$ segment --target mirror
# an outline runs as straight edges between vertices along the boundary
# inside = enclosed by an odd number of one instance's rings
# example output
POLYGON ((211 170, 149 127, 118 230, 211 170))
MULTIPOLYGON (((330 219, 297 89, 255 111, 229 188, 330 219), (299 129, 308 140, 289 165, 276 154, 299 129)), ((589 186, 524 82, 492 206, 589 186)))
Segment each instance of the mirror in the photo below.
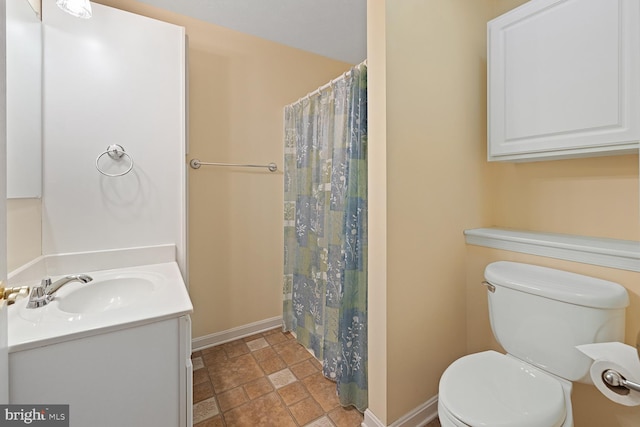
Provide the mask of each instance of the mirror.
POLYGON ((42 126, 41 99, 42 90, 42 33, 40 17, 27 0, 6 0, 6 48, 7 68, 6 72, 7 84, 7 198, 40 198, 42 191, 41 186, 42 126))

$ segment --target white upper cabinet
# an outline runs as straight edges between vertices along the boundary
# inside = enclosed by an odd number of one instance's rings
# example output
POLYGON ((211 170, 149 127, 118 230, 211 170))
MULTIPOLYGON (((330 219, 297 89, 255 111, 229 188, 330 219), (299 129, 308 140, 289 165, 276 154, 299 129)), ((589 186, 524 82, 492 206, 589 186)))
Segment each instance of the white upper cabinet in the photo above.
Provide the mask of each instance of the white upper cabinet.
POLYGON ((488 23, 488 160, 493 161, 531 161, 548 159, 617 154, 637 152, 640 139, 640 0, 532 0, 488 23))

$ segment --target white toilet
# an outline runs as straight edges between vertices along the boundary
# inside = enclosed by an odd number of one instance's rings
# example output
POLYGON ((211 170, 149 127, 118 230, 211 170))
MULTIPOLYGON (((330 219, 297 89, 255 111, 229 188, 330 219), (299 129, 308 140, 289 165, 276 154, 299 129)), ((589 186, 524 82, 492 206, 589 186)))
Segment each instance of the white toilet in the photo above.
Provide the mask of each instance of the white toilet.
POLYGON ((491 328, 497 340, 506 351, 506 355, 491 350, 465 356, 452 363, 441 376, 439 387, 438 414, 442 427, 458 426, 517 427, 565 427, 574 426, 570 396, 573 381, 592 384, 589 373, 592 360, 574 347, 578 345, 599 342, 624 341, 625 308, 630 302, 625 288, 615 283, 558 270, 512 262, 500 261, 488 265, 485 270, 491 328))

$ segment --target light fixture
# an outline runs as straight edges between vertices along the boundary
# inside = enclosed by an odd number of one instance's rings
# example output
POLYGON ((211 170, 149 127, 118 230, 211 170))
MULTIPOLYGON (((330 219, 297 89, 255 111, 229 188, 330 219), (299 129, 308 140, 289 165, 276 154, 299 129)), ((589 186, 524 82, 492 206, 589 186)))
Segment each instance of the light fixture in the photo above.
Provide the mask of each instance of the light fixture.
POLYGON ((86 19, 91 18, 92 12, 91 6, 89 0, 56 0, 56 4, 63 10, 73 16, 86 19))

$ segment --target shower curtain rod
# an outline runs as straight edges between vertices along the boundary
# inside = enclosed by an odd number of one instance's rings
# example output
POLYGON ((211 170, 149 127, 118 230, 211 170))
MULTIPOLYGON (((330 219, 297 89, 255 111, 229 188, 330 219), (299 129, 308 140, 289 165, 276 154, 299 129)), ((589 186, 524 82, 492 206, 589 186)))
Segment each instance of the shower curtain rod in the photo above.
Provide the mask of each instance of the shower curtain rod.
POLYGON ((202 162, 198 159, 192 159, 189 164, 190 164, 191 168, 195 169, 199 169, 203 165, 221 166, 242 167, 265 168, 267 168, 270 172, 274 172, 278 170, 276 163, 270 163, 267 165, 242 164, 223 163, 213 162, 202 162))
POLYGON ((320 87, 301 98, 302 99, 310 97, 319 93, 323 90, 331 86, 336 83, 340 80, 343 79, 351 74, 351 70, 348 70, 338 77, 329 81, 329 82, 320 87))
POLYGON ((360 64, 356 65, 336 78, 332 79, 327 83, 297 100, 294 104, 300 101, 319 93, 323 90, 338 82, 339 80, 344 78, 352 73, 352 69, 360 65, 364 65, 367 66, 367 61, 366 59, 360 64))

